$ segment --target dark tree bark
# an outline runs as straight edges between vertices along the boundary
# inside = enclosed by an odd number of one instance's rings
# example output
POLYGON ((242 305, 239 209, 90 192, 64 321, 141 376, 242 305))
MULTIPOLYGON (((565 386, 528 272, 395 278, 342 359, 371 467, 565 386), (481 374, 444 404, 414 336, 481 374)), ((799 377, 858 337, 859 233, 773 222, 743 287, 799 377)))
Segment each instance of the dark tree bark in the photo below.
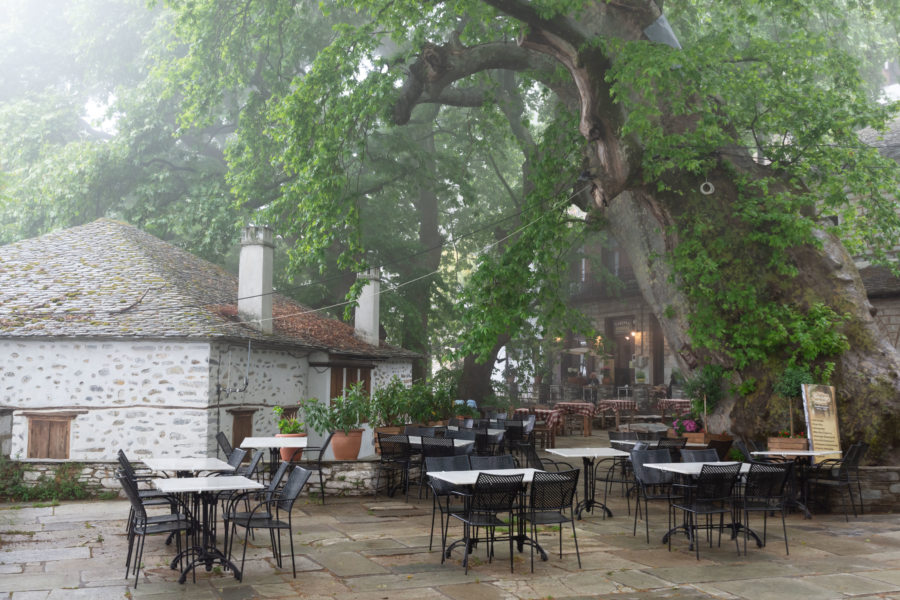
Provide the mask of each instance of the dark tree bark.
MULTIPOLYGON (((668 231, 683 209, 675 194, 666 196, 646 188, 638 167, 642 150, 639 141, 619 134, 625 117, 623 106, 613 103, 605 76, 615 59, 590 41, 599 37, 649 42, 643 31, 663 14, 655 0, 620 0, 588 3, 578 15, 542 19, 527 0, 484 0, 488 4, 524 23, 527 32, 516 47, 508 43, 466 48, 457 43, 427 48, 414 66, 394 113, 399 123, 417 102, 434 101, 458 79, 482 70, 498 68, 518 70, 541 64, 538 56, 554 58, 568 70, 580 103, 580 131, 586 140, 593 207, 608 219, 610 229, 627 253, 644 296, 687 373, 701 363, 726 363, 722 356, 692 349, 688 334, 688 319, 692 309, 665 257, 679 242, 668 231)), ((853 317, 844 328, 852 347, 840 357, 833 382, 838 392, 841 433, 844 441, 865 440, 872 444, 872 455, 885 460, 896 459, 896 444, 900 429, 900 360, 897 352, 877 329, 857 268, 838 240, 818 231, 822 249, 806 246, 793 249, 792 256, 801 273, 792 296, 781 300, 805 306, 818 301, 853 317)), ((737 197, 733 175, 779 177, 776 173, 752 161, 750 156, 736 147, 723 150, 718 168, 708 176, 716 188, 715 200, 721 210, 729 211, 737 197)), ((731 399, 718 407, 712 425, 742 433, 760 426, 756 416, 764 407, 769 388, 745 399, 731 399)), ((669 183, 678 191, 692 191, 700 182, 683 180, 669 183)), ((740 377, 773 377, 750 369, 740 377)))
POLYGON ((487 357, 484 361, 480 361, 477 355, 468 355, 464 358, 462 375, 459 383, 458 392, 459 397, 465 400, 473 399, 480 403, 487 397, 493 393, 491 382, 491 376, 500 350, 509 340, 509 336, 500 336, 487 357))

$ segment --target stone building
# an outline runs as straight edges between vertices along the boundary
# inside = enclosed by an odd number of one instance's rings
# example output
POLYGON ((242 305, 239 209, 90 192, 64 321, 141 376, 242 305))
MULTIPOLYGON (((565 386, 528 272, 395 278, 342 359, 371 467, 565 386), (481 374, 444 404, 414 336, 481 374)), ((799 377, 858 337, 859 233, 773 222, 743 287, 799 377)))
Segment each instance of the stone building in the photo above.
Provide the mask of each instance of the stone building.
POLYGON ((135 458, 172 455, 216 455, 216 433, 223 430, 235 444, 248 435, 269 435, 277 432, 272 406, 295 406, 301 399, 313 397, 323 400, 338 396, 348 384, 362 380, 369 389, 383 385, 395 375, 409 383, 413 353, 387 345, 378 338, 378 273, 372 273, 354 327, 315 312, 272 291, 272 232, 265 227, 247 227, 242 234, 240 280, 225 270, 122 222, 103 220, 0 247, 0 441, 2 454, 16 459, 96 461, 112 460, 120 447, 135 458))

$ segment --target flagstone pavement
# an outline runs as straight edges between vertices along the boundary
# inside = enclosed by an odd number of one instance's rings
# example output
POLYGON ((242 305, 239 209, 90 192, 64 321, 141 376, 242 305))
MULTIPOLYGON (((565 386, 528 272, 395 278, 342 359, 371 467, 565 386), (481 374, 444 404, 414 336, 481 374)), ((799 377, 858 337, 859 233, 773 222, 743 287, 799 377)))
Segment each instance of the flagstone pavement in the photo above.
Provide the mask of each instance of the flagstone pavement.
MULTIPOLYGON (((609 500, 614 518, 588 514, 576 524, 583 568, 578 568, 570 528, 564 528, 561 559, 557 531, 545 531, 539 538, 550 554, 546 563, 536 559, 532 574, 528 550, 514 555, 514 573, 510 573, 507 545, 498 543, 493 563, 487 561, 483 544, 471 555, 469 573, 464 575, 461 550, 441 565, 438 534, 434 551, 429 551, 432 500, 385 498, 330 498, 324 506, 312 500, 294 506, 296 579, 291 576, 290 559, 286 555, 283 569, 276 568, 264 531, 251 540, 243 582, 218 569, 197 571, 196 582, 177 583, 178 573, 167 568, 174 551, 161 537, 148 538, 137 588, 125 576, 124 520, 129 510, 125 501, 63 502, 56 506, 0 505, 0 600, 161 599, 175 598, 236 600, 293 598, 367 600, 621 599, 672 598, 684 599, 889 598, 900 600, 900 519, 895 515, 865 515, 845 521, 843 515, 815 514, 811 520, 794 513, 788 519, 790 554, 786 556, 779 519, 769 519, 768 546, 759 549, 750 542, 747 555, 738 555, 734 543, 724 536, 721 547, 701 545, 699 562, 683 536, 674 537, 671 552, 660 542, 668 521, 664 506, 650 507, 651 543, 645 542, 642 520, 634 537, 625 500, 617 495, 609 500)), ((567 446, 584 444, 585 439, 564 437, 567 446)), ((761 517, 755 516, 752 526, 761 525, 761 517)), ((598 446, 596 434, 587 445, 598 446)))

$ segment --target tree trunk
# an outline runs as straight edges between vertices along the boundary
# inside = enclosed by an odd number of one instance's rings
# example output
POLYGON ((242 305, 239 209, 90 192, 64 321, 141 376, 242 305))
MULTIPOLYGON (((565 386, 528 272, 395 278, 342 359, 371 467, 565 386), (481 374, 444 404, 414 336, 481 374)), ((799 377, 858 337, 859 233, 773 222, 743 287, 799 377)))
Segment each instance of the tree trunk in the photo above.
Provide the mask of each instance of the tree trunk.
MULTIPOLYGON (((433 46, 414 66, 395 108, 397 122, 423 97, 438 101, 444 88, 479 71, 500 68, 523 70, 536 65, 529 52, 554 58, 568 71, 580 102, 579 130, 586 140, 585 155, 594 209, 608 218, 609 228, 629 257, 642 293, 658 319, 668 341, 687 373, 702 364, 723 364, 731 369, 724 351, 692 348, 688 323, 694 307, 667 259, 680 244, 671 227, 689 211, 682 199, 699 194, 697 177, 682 175, 680 180, 666 182, 672 192, 662 195, 649 187, 641 170, 643 148, 639 139, 621 134, 626 115, 624 107, 612 99, 607 76, 617 57, 616 50, 594 41, 613 38, 626 42, 665 43, 677 48, 678 43, 662 21, 661 2, 654 0, 587 1, 577 14, 545 18, 529 0, 483 0, 490 5, 524 24, 518 50, 501 43, 465 48, 456 40, 444 47, 433 46)), ((823 247, 801 246, 789 251, 788 258, 800 273, 790 290, 779 289, 778 301, 801 309, 821 301, 839 314, 851 315, 843 327, 852 347, 838 359, 833 382, 838 392, 840 425, 843 442, 864 440, 872 444, 872 455, 889 461, 898 458, 894 449, 900 430, 900 356, 877 329, 856 267, 838 240, 816 231, 823 247)), ((744 398, 732 397, 718 406, 712 418, 736 433, 754 433, 769 425, 763 419, 774 373, 760 365, 742 369, 733 384, 757 380, 757 391, 744 398)), ((708 175, 716 190, 709 198, 711 209, 742 223, 735 204, 737 199, 736 176, 779 179, 779 174, 753 161, 745 150, 729 147, 716 154, 718 163, 708 175)), ((672 115, 667 106, 661 106, 659 120, 669 131, 694 127, 692 115, 672 115)), ((760 277, 779 277, 778 273, 765 271, 760 264, 760 277)))
POLYGON ((473 399, 480 403, 487 397, 493 394, 493 390, 491 382, 491 376, 500 350, 509 340, 509 336, 500 336, 485 361, 479 361, 477 355, 467 355, 463 362, 463 371, 458 390, 459 397, 464 400, 473 399))

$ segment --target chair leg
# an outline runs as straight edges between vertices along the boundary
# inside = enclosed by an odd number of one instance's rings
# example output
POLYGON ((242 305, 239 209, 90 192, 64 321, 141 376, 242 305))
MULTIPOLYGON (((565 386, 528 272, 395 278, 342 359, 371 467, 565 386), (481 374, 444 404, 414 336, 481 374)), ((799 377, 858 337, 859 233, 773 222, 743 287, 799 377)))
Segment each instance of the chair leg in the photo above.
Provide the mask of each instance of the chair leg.
POLYGON ((580 553, 577 540, 577 536, 576 532, 574 514, 572 516, 571 523, 573 531, 573 538, 576 550, 576 555, 578 563, 580 570, 582 567, 580 557, 580 553))
MULTIPOLYGON (((289 542, 292 565, 293 578, 296 579, 296 574, 295 557, 292 534, 292 530, 289 526, 288 531, 289 542)), ((280 529, 279 531, 279 540, 280 538, 280 529)))

